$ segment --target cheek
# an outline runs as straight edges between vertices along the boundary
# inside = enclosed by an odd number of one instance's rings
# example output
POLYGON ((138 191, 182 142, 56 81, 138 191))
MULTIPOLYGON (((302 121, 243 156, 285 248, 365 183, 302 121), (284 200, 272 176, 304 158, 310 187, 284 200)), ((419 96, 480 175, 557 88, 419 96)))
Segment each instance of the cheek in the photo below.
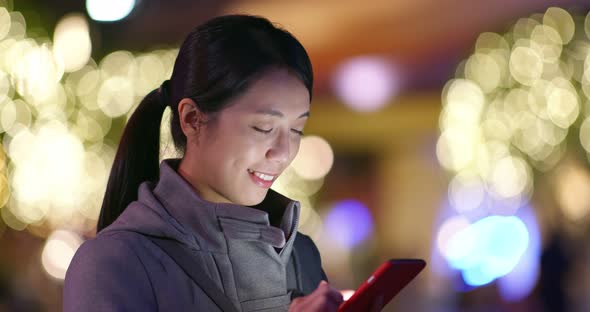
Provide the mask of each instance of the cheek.
POLYGON ((227 164, 236 169, 243 169, 244 167, 249 168, 253 166, 261 163, 264 158, 267 147, 265 143, 258 140, 254 140, 246 135, 241 138, 232 142, 231 146, 226 149, 227 153, 231 153, 231 161, 227 164))
POLYGON ((291 161, 295 158, 298 153, 299 152, 301 139, 299 138, 294 140, 293 141, 295 142, 291 143, 290 156, 290 161, 291 161))

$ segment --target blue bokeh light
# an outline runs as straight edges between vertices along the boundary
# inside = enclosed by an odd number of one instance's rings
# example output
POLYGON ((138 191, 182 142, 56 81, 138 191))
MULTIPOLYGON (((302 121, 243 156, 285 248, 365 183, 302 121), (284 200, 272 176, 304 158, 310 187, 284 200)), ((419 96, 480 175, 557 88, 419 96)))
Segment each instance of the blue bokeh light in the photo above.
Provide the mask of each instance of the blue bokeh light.
MULTIPOLYGON (((463 283, 455 285, 457 291, 467 291, 493 282, 497 283, 499 294, 505 301, 513 302, 521 300, 532 292, 539 278, 539 265, 541 249, 541 242, 538 223, 535 216, 533 207, 527 201, 520 207, 514 216, 490 216, 483 218, 474 214, 466 216, 472 220, 473 224, 454 235, 454 243, 447 246, 452 249, 442 254, 436 244, 432 246, 431 269, 440 276, 452 279, 459 273, 463 283)), ((446 199, 441 206, 435 224, 439 230, 446 220, 458 216, 457 212, 446 199)), ((495 207, 502 204, 492 199, 488 199, 490 207, 495 207)), ((434 231, 433 241, 437 239, 438 231, 434 231)))
POLYGON ((541 248, 541 241, 539 229, 537 221, 531 206, 527 205, 520 208, 517 214, 525 224, 529 233, 529 243, 527 248, 516 267, 508 274, 498 279, 498 288, 501 296, 505 301, 513 302, 521 300, 530 294, 535 287, 539 276, 539 271, 541 248))
POLYGON ((456 234, 449 243, 449 265, 456 269, 461 270, 465 283, 471 286, 481 286, 489 283, 500 277, 509 273, 518 263, 528 245, 529 239, 527 228, 517 216, 488 216, 477 221, 464 230, 456 234))
POLYGON ((326 216, 324 221, 324 229, 330 236, 333 240, 343 247, 348 248, 352 248, 365 240, 373 233, 373 218, 368 208, 362 203, 356 200, 345 200, 335 204, 326 216))

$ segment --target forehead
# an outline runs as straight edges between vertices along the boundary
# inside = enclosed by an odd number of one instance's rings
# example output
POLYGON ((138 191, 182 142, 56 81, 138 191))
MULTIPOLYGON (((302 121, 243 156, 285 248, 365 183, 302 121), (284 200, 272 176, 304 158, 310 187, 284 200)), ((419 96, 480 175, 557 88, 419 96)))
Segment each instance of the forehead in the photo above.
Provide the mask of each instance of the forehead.
POLYGON ((235 112, 246 113, 253 113, 262 110, 272 109, 280 111, 287 116, 294 115, 298 116, 308 111, 310 103, 309 93, 303 82, 294 75, 286 70, 273 70, 264 74, 258 79, 253 82, 245 92, 233 100, 228 109, 235 112))

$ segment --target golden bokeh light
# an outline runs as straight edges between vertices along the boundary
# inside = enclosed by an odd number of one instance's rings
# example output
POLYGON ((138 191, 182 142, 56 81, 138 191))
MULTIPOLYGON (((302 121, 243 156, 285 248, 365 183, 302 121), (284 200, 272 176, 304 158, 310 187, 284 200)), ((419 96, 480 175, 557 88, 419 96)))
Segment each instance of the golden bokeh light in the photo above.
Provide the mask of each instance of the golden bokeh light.
POLYGON ((16 109, 15 105, 13 101, 8 101, 10 102, 5 103, 0 106, 0 132, 5 132, 13 127, 14 124, 16 120, 16 109))
POLYGON ((1 70, 0 71, 0 105, 1 105, 11 99, 12 99, 13 95, 10 79, 9 75, 5 72, 1 70))
MULTIPOLYGON (((553 28, 545 25, 539 25, 534 28, 530 38, 532 45, 539 53, 545 63, 554 64, 558 64, 558 62, 562 52, 562 45, 563 43, 560 37, 558 32, 553 28)), ((546 64, 544 69, 545 71, 549 68, 546 64)))
POLYGON ((18 93, 25 97, 29 97, 36 98, 41 100, 46 98, 52 94, 55 90, 64 73, 63 63, 57 58, 47 44, 38 45, 35 43, 27 46, 23 46, 23 49, 19 52, 23 53, 22 57, 17 57, 12 68, 12 75, 15 82, 15 86, 18 93))
POLYGON ((95 149, 88 149, 84 155, 84 168, 83 172, 88 176, 93 178, 83 180, 84 188, 87 192, 84 200, 84 204, 80 206, 78 211, 88 219, 93 220, 98 220, 100 210, 110 171, 110 167, 114 159, 115 153, 114 149, 108 147, 103 144, 99 144, 93 148, 95 149))
POLYGON ((523 159, 512 156, 508 156, 495 163, 488 179, 488 186, 493 193, 503 198, 511 198, 523 193, 532 186, 532 175, 530 167, 523 159))
POLYGON ((4 224, 10 228, 14 230, 21 231, 25 229, 27 227, 27 223, 23 222, 24 221, 19 220, 19 218, 13 214, 10 208, 11 207, 15 205, 10 202, 13 202, 12 197, 9 200, 9 204, 8 202, 7 207, 0 209, 0 217, 1 217, 4 224))
MULTIPOLYGON (((104 136, 108 133, 109 127, 103 128, 99 122, 95 119, 93 117, 89 111, 84 109, 81 109, 76 112, 75 116, 75 122, 72 129, 76 136, 84 140, 89 141, 98 141, 102 140, 104 136)), ((110 126, 110 119, 105 119, 108 120, 108 125, 110 126)))
POLYGON ((578 221, 587 216, 590 211, 590 173, 579 164, 570 161, 559 167, 555 179, 555 187, 556 197, 565 216, 574 221, 578 221))
POLYGON ((161 77, 166 77, 166 68, 164 64, 160 58, 154 54, 145 54, 137 57, 138 73, 138 77, 136 82, 135 91, 137 96, 142 96, 148 93, 152 90, 158 88, 162 82, 161 77))
POLYGON ((483 181, 479 176, 479 175, 467 173, 460 173, 453 178, 449 186, 449 199, 453 207, 460 213, 465 213, 477 209, 482 203, 485 197, 485 185, 483 181))
POLYGON ((1 172, 0 170, 0 209, 2 209, 7 203, 10 197, 10 189, 9 182, 7 177, 2 170, 1 172))
MULTIPOLYGON (((89 64, 82 67, 74 72, 68 74, 66 78, 65 85, 72 89, 74 93, 77 97, 82 97, 91 94, 92 91, 98 90, 101 81, 101 77, 100 72, 97 67, 91 58, 89 64)), ((96 109, 96 107, 92 107, 88 109, 96 109)))
POLYGON ((309 213, 305 220, 298 229, 303 233, 311 237, 314 241, 318 241, 322 236, 324 228, 323 221, 319 214, 313 209, 307 209, 309 213))
MULTIPOLYGON (((446 84, 442 93, 443 108, 439 122, 441 132, 437 144, 437 156, 441 165, 451 172, 454 177, 449 185, 449 199, 454 209, 460 214, 466 214, 476 207, 482 197, 490 195, 496 203, 490 213, 511 215, 531 197, 533 186, 533 169, 544 172, 556 166, 565 154, 567 137, 571 130, 577 128, 580 114, 590 115, 590 42, 575 36, 575 19, 565 10, 558 8, 549 8, 545 13, 519 19, 507 34, 483 33, 478 37, 473 54, 467 58, 457 70, 456 77, 446 84), (454 91, 458 83, 462 87, 456 90, 479 90, 479 92, 454 91), (486 189, 478 192, 482 184, 486 189)), ((579 140, 590 156, 590 121, 586 120, 580 124, 579 140)), ((590 39, 590 14, 583 22, 590 39)))
POLYGON ((510 38, 512 42, 516 42, 521 39, 529 39, 531 34, 536 26, 540 25, 540 22, 532 18, 528 18, 527 17, 518 19, 514 26, 512 27, 512 31, 507 34, 510 38))
POLYGON ((566 137, 569 130, 556 126, 553 122, 540 118, 536 118, 535 128, 536 128, 535 132, 539 135, 543 142, 553 147, 559 144, 561 144, 566 137))
POLYGON ((482 53, 476 53, 469 58, 466 64, 465 73, 465 77, 477 83, 486 94, 492 91, 500 85, 502 77, 502 73, 499 65, 493 57, 482 53))
POLYGON ((24 218, 28 223, 37 222, 46 217, 58 217, 71 214, 77 209, 83 198, 83 194, 90 191, 84 188, 84 182, 88 177, 84 170, 84 148, 79 138, 69 132, 65 125, 58 122, 48 122, 33 133, 24 131, 15 136, 11 142, 9 151, 12 160, 15 164, 15 170, 12 183, 15 190, 14 196, 18 203, 15 214, 24 218), (52 214, 47 215, 50 209, 52 214))
POLYGON ((22 13, 18 12, 9 12, 11 24, 9 30, 5 38, 23 39, 26 35, 27 27, 25 19, 22 13))
POLYGON ((297 174, 304 179, 312 180, 321 179, 329 172, 332 167, 334 159, 334 155, 331 147, 325 139, 317 136, 305 136, 301 141, 299 152, 293 161, 291 165, 297 174))
MULTIPOLYGON (((173 140, 170 127, 171 113, 172 112, 170 107, 166 107, 164 111, 160 126, 160 147, 159 160, 161 161, 168 158, 181 158, 180 152, 176 150, 173 140)), ((128 112, 127 120, 129 119, 134 109, 133 109, 128 112)))
POLYGON ((515 124, 518 124, 518 129, 515 129, 513 136, 512 143, 525 154, 529 155, 533 154, 537 152, 542 148, 544 143, 539 136, 539 132, 537 131, 535 122, 537 119, 534 115, 528 112, 521 112, 516 120, 515 124))
POLYGON ((589 154, 590 152, 590 117, 587 117, 582 123, 580 127, 579 138, 582 146, 589 154))
POLYGON ((573 19, 571 15, 565 10, 561 8, 556 7, 548 8, 543 18, 543 24, 549 26, 557 31, 564 45, 570 42, 574 35, 575 29, 575 24, 573 19))
POLYGON ((485 53, 495 50, 499 49, 504 50, 509 50, 509 45, 505 38, 500 35, 496 33, 490 32, 484 32, 479 35, 475 45, 475 51, 485 53))
POLYGON ((49 236, 42 251, 41 258, 41 262, 44 269, 48 274, 54 278, 62 280, 64 279, 68 267, 76 251, 83 242, 82 238, 73 232, 61 230, 57 230, 52 233, 49 236))
POLYGON ((484 178, 489 176, 493 164, 494 164, 499 160, 511 154, 506 143, 501 141, 495 140, 490 140, 479 145, 477 149, 476 171, 479 175, 479 176, 484 178))
POLYGON ((101 110, 109 117, 114 118, 121 116, 127 113, 135 103, 135 93, 131 82, 123 77, 119 76, 114 76, 104 81, 98 91, 97 98, 97 103, 101 110))
POLYGON ((531 47, 523 46, 518 46, 512 50, 510 57, 509 67, 511 75, 515 80, 524 85, 530 85, 540 78, 543 71, 543 60, 537 51, 531 47))
POLYGON ((11 16, 7 9, 4 7, 0 7, 0 40, 4 39, 8 34, 10 30, 11 26, 11 16))
POLYGON ((272 185, 273 190, 285 196, 300 202, 301 206, 299 220, 299 230, 303 233, 309 235, 313 238, 317 238, 320 234, 322 230, 322 221, 312 204, 311 196, 320 189, 323 184, 323 178, 315 180, 307 180, 297 174, 293 166, 289 166, 272 185))
POLYGON ((38 101, 33 104, 37 112, 35 124, 40 125, 46 121, 59 121, 65 125, 75 109, 73 102, 68 100, 68 95, 62 85, 58 84, 50 96, 42 101, 38 101))
POLYGON ((567 128, 577 119, 580 108, 578 97, 576 92, 571 90, 574 88, 569 89, 556 86, 549 89, 548 91, 547 102, 548 108, 547 112, 551 121, 561 128, 567 128))
MULTIPOLYGON (((111 138, 113 119, 128 114, 144 95, 158 86, 171 75, 178 49, 162 49, 137 55, 124 51, 115 51, 100 60, 100 66, 90 57, 92 45, 87 22, 84 16, 79 14, 67 15, 57 22, 52 43, 48 38, 27 38, 27 26, 23 14, 6 9, 0 0, 0 134, 2 138, 0 176, 0 207, 3 224, 16 230, 23 230, 30 224, 35 228, 59 228, 66 224, 79 231, 87 230, 96 223, 109 172, 115 153, 115 148, 111 138)), ((321 186, 321 180, 299 182, 310 193, 321 186)), ((45 230, 34 230, 42 236, 49 232, 45 230)))
POLYGON ((19 99, 13 101, 9 101, 3 104, 0 104, 0 133, 5 132, 13 136, 21 129, 30 127, 32 118, 31 112, 29 108, 25 102, 19 99))
POLYGON ((465 168, 472 163, 474 158, 475 148, 481 140, 480 132, 475 129, 468 127, 463 128, 459 127, 454 127, 443 131, 437 143, 436 152, 439 160, 444 167, 448 169, 457 171, 465 168))
POLYGON ((64 16, 57 24, 54 33, 53 44, 54 42, 53 50, 56 55, 64 65, 65 72, 72 72, 77 70, 84 66, 88 61, 90 57, 92 48, 89 32, 88 23, 84 15, 75 13, 64 16))
POLYGON ((137 66, 136 61, 134 57, 130 52, 126 51, 116 51, 109 54, 102 59, 99 66, 101 71, 107 78, 116 76, 129 79, 134 78, 137 73, 137 66))

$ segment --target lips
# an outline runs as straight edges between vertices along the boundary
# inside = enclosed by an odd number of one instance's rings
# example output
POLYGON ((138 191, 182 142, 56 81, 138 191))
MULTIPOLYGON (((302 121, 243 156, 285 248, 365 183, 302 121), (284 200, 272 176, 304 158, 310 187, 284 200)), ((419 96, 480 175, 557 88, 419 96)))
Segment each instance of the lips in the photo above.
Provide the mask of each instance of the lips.
POLYGON ((250 169, 248 169, 248 172, 250 177, 254 183, 261 187, 266 188, 270 188, 278 176, 278 174, 274 174, 266 173, 261 172, 250 169))

